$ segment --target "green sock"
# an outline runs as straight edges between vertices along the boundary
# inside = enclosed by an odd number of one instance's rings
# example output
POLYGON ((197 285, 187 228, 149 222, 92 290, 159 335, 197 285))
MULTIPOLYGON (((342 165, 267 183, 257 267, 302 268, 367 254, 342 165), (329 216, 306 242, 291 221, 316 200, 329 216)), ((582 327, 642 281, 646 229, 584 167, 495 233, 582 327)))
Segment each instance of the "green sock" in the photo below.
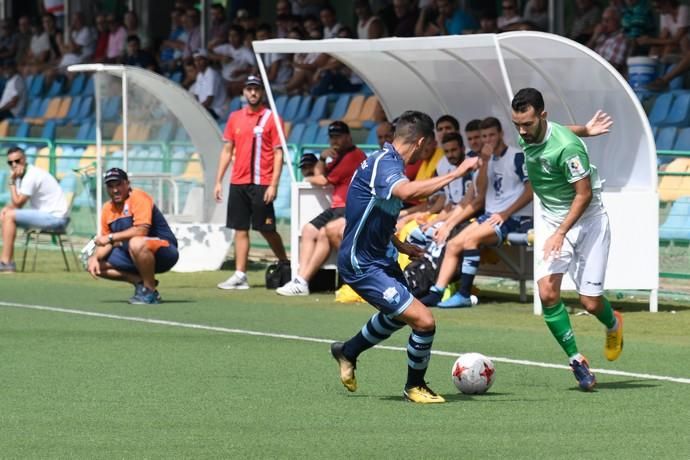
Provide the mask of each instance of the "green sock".
POLYGON ((614 312, 607 298, 602 295, 602 300, 603 306, 602 310, 596 316, 599 321, 606 326, 607 329, 612 329, 616 324, 616 319, 614 315, 614 312))
POLYGON ((550 331, 569 358, 579 353, 575 338, 570 321, 563 302, 559 300, 559 303, 550 307, 544 307, 544 319, 550 331))

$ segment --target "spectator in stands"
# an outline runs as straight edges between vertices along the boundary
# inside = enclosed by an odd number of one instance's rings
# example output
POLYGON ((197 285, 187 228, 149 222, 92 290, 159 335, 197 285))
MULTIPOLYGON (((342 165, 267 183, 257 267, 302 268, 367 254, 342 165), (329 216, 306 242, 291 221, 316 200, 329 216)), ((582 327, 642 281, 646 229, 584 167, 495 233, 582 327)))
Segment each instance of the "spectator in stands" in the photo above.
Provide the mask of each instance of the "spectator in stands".
POLYGON ((40 24, 33 21, 31 25, 32 36, 26 62, 29 67, 29 73, 35 73, 41 71, 44 65, 50 59, 50 41, 48 35, 44 34, 40 24))
POLYGON ((437 22, 438 20, 438 11, 433 1, 423 7, 420 6, 418 18, 415 27, 415 36, 420 37, 440 35, 440 29, 437 22))
POLYGON ((310 16, 304 16, 302 23, 302 27, 306 32, 308 36, 312 37, 312 32, 318 31, 319 37, 323 39, 323 29, 319 20, 316 16, 308 15, 310 16))
POLYGON ((324 39, 333 38, 337 38, 339 30, 344 26, 337 21, 336 14, 334 8, 329 5, 327 5, 321 8, 320 15, 320 19, 323 26, 323 35, 324 39))
MULTIPOLYGON (((321 67, 325 65, 329 62, 329 56, 324 53, 295 53, 291 61, 286 61, 292 66, 293 70, 292 77, 285 87, 285 91, 289 94, 302 93, 307 93, 311 87, 315 72, 321 67)), ((301 40, 305 38, 300 28, 293 28, 289 33, 288 38, 301 40)))
POLYGON ((155 274, 169 271, 177 262, 179 257, 177 240, 163 215, 153 201, 152 197, 140 189, 131 188, 127 173, 120 168, 112 168, 105 173, 104 180, 110 200, 103 207, 100 224, 102 233, 95 239, 96 249, 93 255, 88 259, 87 270, 94 278, 99 277, 112 280, 127 282, 135 286, 134 296, 129 299, 130 304, 160 304, 162 300, 157 288, 155 274))
POLYGON ((193 93, 201 105, 205 107, 214 119, 218 120, 226 114, 227 108, 227 97, 226 90, 220 75, 216 70, 209 66, 208 54, 205 49, 198 49, 193 56, 195 65, 197 72, 193 93))
POLYGON ((95 19, 96 33, 96 42, 93 56, 92 58, 93 62, 102 62, 106 59, 108 46, 109 32, 105 14, 98 14, 95 19))
POLYGON ((250 243, 249 228, 259 231, 269 244, 280 263, 289 264, 281 236, 276 230, 275 212, 272 205, 277 193, 283 162, 283 151, 281 146, 276 123, 276 117, 263 103, 264 93, 262 79, 252 75, 246 79, 243 95, 247 102, 247 107, 231 113, 228 119, 223 136, 225 144, 220 156, 214 191, 214 196, 218 202, 222 201, 223 177, 231 162, 233 163, 230 181, 228 203, 227 226, 235 230, 234 240, 235 254, 235 273, 225 281, 216 286, 221 289, 249 289, 246 274, 250 243))
POLYGON ((458 5, 456 0, 436 0, 438 14, 436 22, 441 35, 456 35, 474 31, 478 28, 478 24, 474 17, 462 10, 458 5))
POLYGON ((393 124, 388 121, 382 121, 377 125, 376 130, 377 141, 380 148, 383 148, 385 142, 391 143, 394 137, 394 129, 393 124))
POLYGON ((229 27, 227 43, 221 44, 215 47, 209 54, 209 59, 222 64, 222 69, 221 73, 228 93, 233 96, 241 94, 244 81, 256 66, 256 61, 254 53, 244 45, 245 33, 244 29, 238 25, 233 25, 229 27))
POLYGON ((211 5, 210 12, 211 21, 209 33, 209 40, 207 46, 208 49, 212 49, 227 42, 230 24, 227 19, 225 7, 220 3, 215 3, 211 5))
POLYGON ((625 73, 628 50, 628 40, 620 26, 620 20, 618 12, 615 7, 608 7, 602 14, 601 22, 595 28, 592 36, 587 45, 605 59, 622 74, 625 73))
POLYGON ((127 32, 125 28, 122 25, 119 18, 113 14, 108 14, 106 18, 109 31, 107 52, 106 53, 106 62, 115 63, 120 62, 124 53, 126 44, 127 32))
POLYGON ((15 59, 9 58, 2 63, 2 75, 6 81, 0 99, 0 120, 4 120, 10 118, 16 118, 21 116, 25 108, 27 95, 27 88, 23 77, 18 71, 15 59))
POLYGON ((183 61, 183 73, 184 71, 183 79, 181 85, 188 90, 191 94, 195 94, 196 88, 196 79, 198 73, 193 59, 187 59, 183 61))
POLYGON ((500 31, 497 21, 498 19, 495 13, 488 9, 481 13, 479 22, 480 26, 478 33, 499 33, 500 31))
POLYGON ((135 11, 127 11, 124 15, 124 25, 126 30, 127 36, 135 35, 139 37, 141 46, 142 49, 148 51, 152 48, 152 43, 147 29, 140 24, 138 17, 135 11))
POLYGON ((304 178, 310 177, 314 175, 315 171, 315 166, 318 161, 318 159, 316 155, 312 153, 304 153, 300 159, 299 165, 302 176, 304 178))
POLYGON ((147 51, 142 49, 140 38, 136 35, 130 35, 127 40, 127 44, 126 53, 122 64, 143 68, 156 73, 158 70, 156 62, 153 56, 147 51))
POLYGON ((412 0, 393 0, 393 7, 396 19, 392 35, 396 37, 410 37, 415 36, 415 28, 418 18, 419 12, 412 0))
POLYGON ((600 22, 601 14, 601 10, 598 5, 595 4, 593 0, 576 0, 576 14, 570 29, 569 38, 579 42, 585 44, 589 41, 594 31, 595 26, 600 22))
POLYGON ((357 38, 362 39, 375 39, 383 37, 385 33, 383 22, 381 20, 378 16, 373 14, 370 4, 368 0, 357 0, 354 5, 354 10, 357 17, 357 38))
MULTIPOLYGON (((472 307, 471 290, 479 263, 481 245, 494 245, 501 244, 508 233, 521 227, 524 221, 531 218, 532 190, 524 170, 524 155, 518 148, 507 145, 504 140, 502 128, 498 119, 490 117, 483 120, 480 127, 482 133, 484 156, 490 151, 491 159, 482 163, 477 182, 477 196, 469 210, 478 211, 476 203, 484 202, 485 213, 455 236, 448 240, 445 253, 436 282, 427 295, 420 299, 425 305, 437 305, 444 308, 472 307), (461 261, 461 278, 459 291, 446 301, 441 302, 443 292, 453 278, 461 261)), ((436 239, 437 243, 444 243, 443 234, 437 232, 436 239)))
POLYGON ((7 152, 7 162, 11 171, 8 184, 9 190, 9 200, 6 206, 0 210, 0 221, 2 225, 2 253, 0 259, 0 273, 11 273, 16 271, 16 266, 14 260, 14 249, 17 227, 45 229, 65 226, 67 222, 68 205, 63 192, 55 178, 45 171, 27 163, 27 159, 23 149, 18 147, 11 147, 7 152), (31 209, 22 209, 29 202, 31 209))
POLYGON ((186 31, 184 25, 186 12, 182 9, 173 9, 170 14, 170 20, 171 22, 169 36, 161 43, 159 59, 160 66, 164 72, 171 72, 180 67, 186 40, 186 31))
MULTIPOLYGON (((289 0, 277 0, 276 2, 275 13, 276 17, 283 15, 293 15, 292 6, 289 0)), ((285 37, 280 37, 283 38, 285 37)))
POLYGON ((21 16, 18 21, 17 41, 16 48, 16 61, 21 67, 26 63, 30 50, 32 36, 30 20, 28 16, 21 16))
MULTIPOLYGON (((293 71, 292 67, 289 63, 291 56, 281 53, 263 53, 261 56, 264 64, 269 82, 273 90, 277 92, 284 92, 287 84, 291 79, 293 71)), ((257 28, 256 41, 272 39, 272 29, 270 25, 264 23, 257 28)))
POLYGON ((653 3, 660 16, 659 32, 657 37, 645 36, 637 37, 636 44, 643 46, 650 46, 650 56, 662 58, 663 62, 675 61, 680 54, 690 51, 690 43, 688 37, 688 32, 690 24, 690 7, 687 5, 680 5, 677 0, 659 0, 653 3))
POLYGON ((183 46, 182 45, 183 58, 192 57, 193 53, 197 51, 201 46, 201 39, 200 18, 199 11, 194 8, 188 8, 186 11, 183 22, 185 30, 183 46))
POLYGON ((344 215, 348 189, 352 176, 361 163, 366 159, 365 153, 353 144, 352 139, 348 125, 341 121, 333 121, 328 128, 330 147, 321 153, 313 175, 305 178, 307 182, 317 186, 333 186, 332 202, 331 206, 301 228, 299 270, 295 279, 276 289, 277 294, 285 296, 309 295, 309 282, 327 259, 332 249, 331 244, 326 234, 326 224, 339 219, 344 219, 344 215))
POLYGON ((17 42, 18 36, 14 33, 12 25, 9 20, 0 20, 0 61, 9 58, 15 59, 17 52, 17 42))
MULTIPOLYGON (((647 36, 653 34, 656 27, 654 22, 654 18, 652 10, 647 0, 625 0, 625 5, 622 10, 621 17, 621 24, 625 35, 630 39, 637 39, 638 37, 647 36)), ((642 54, 647 54, 647 47, 639 47, 633 40, 631 54, 635 55, 642 54)))
POLYGON ((275 32, 276 30, 275 37, 278 38, 287 38, 288 34, 289 34, 290 26, 292 22, 292 15, 280 15, 276 17, 275 24, 275 32))
POLYGON ((670 83, 673 79, 685 74, 690 68, 690 52, 687 52, 682 55, 681 60, 677 63, 667 72, 658 78, 646 85, 646 89, 653 91, 663 91, 668 89, 670 83))
POLYGON ((55 16, 49 13, 47 13, 42 16, 43 35, 46 36, 49 44, 49 49, 48 58, 41 70, 49 69, 57 65, 61 58, 61 52, 60 47, 62 39, 62 31, 57 28, 55 16))
POLYGON ((548 3, 547 0, 528 0, 527 4, 526 4, 522 15, 524 20, 533 24, 541 31, 548 31, 549 25, 548 3))
POLYGON ((497 19, 497 25, 500 30, 508 29, 510 25, 522 22, 522 18, 520 14, 516 0, 503 0, 501 6, 502 13, 497 19))
POLYGON ((95 51, 96 39, 94 31, 84 23, 84 16, 81 12, 77 12, 72 15, 72 19, 70 26, 69 38, 65 43, 61 42, 61 46, 62 58, 59 66, 65 68, 70 65, 87 62, 91 59, 95 51))
POLYGON ((299 16, 316 15, 320 12, 322 8, 328 2, 325 0, 290 0, 292 5, 292 13, 299 16))

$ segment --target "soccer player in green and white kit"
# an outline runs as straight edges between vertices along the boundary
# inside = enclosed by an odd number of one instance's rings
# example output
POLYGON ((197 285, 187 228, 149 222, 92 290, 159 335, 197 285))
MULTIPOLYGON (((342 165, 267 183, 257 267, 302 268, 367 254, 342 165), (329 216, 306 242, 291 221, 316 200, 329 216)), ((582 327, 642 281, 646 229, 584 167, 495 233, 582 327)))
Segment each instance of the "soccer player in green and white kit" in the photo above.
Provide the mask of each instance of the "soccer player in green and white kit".
POLYGON ((608 217, 601 199, 601 184, 595 166, 590 164, 586 146, 578 136, 590 136, 608 132, 610 117, 598 113, 585 127, 567 127, 547 120, 543 97, 537 89, 523 88, 514 96, 512 103, 512 120, 520 136, 520 144, 525 154, 525 165, 532 188, 541 201, 543 212, 542 216, 551 234, 544 243, 543 257, 539 257, 535 274, 547 326, 565 352, 580 388, 585 391, 591 391, 597 383, 586 359, 578 350, 568 314, 560 297, 563 274, 569 272, 576 286, 582 306, 606 327, 605 357, 611 361, 620 357, 623 345, 623 320, 621 314, 613 310, 609 302, 603 295, 603 289, 610 242, 610 231, 608 217))

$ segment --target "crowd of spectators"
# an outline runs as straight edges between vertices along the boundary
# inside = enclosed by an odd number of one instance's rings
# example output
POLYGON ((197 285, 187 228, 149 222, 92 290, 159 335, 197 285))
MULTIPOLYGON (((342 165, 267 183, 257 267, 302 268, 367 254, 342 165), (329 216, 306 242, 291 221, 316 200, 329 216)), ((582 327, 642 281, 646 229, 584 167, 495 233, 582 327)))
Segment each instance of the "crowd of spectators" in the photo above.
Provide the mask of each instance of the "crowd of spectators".
MULTIPOLYGON (((135 11, 127 11, 122 16, 111 13, 94 14, 92 22, 80 12, 73 13, 67 22, 68 34, 62 34, 52 13, 45 13, 39 18, 21 17, 0 22, 0 62, 14 61, 20 75, 43 73, 49 83, 53 78, 70 78, 65 69, 72 64, 88 62, 121 63, 144 68, 170 76, 194 93, 203 105, 219 106, 218 100, 207 102, 205 95, 223 93, 222 102, 241 94, 244 78, 257 72, 256 58, 252 50, 252 42, 274 38, 313 40, 325 38, 357 38, 368 39, 392 36, 405 37, 547 29, 549 14, 547 0, 503 0, 499 2, 461 2, 457 0, 357 0, 353 3, 354 27, 350 28, 325 0, 276 0, 275 11, 263 11, 261 17, 256 17, 241 8, 231 15, 219 2, 210 6, 206 45, 202 50, 201 14, 191 0, 176 0, 170 12, 170 27, 167 37, 153 37, 140 22, 135 11), (200 92, 210 80, 214 86, 200 92), (274 21, 266 22, 265 17, 275 17, 274 21)), ((594 49, 622 73, 626 73, 626 58, 632 55, 651 55, 670 63, 682 61, 688 51, 688 7, 674 0, 613 0, 606 2, 574 0, 574 16, 565 35, 594 49)), ((357 92, 364 86, 362 80, 342 63, 324 53, 293 54, 270 53, 262 56, 272 90, 279 93, 320 95, 335 92, 357 92)), ((663 86, 667 81, 661 80, 656 86, 663 86)))

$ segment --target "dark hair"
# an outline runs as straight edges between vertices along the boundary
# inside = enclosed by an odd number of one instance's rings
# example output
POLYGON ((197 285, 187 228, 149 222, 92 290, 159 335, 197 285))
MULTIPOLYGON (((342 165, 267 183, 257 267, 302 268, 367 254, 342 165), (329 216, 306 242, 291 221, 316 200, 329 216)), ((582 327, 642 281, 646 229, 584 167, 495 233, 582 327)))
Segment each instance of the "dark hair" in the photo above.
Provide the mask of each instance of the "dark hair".
POLYGON ((261 23, 257 28, 257 32, 262 31, 264 31, 270 34, 271 34, 273 30, 271 25, 267 23, 261 23))
POLYGON ((441 140, 441 144, 445 144, 446 143, 456 141, 461 147, 464 146, 464 142, 462 136, 457 132, 451 132, 444 134, 444 135, 441 140))
POLYGON ((26 156, 24 150, 20 147, 15 145, 7 149, 7 156, 8 156, 14 153, 19 153, 23 156, 26 156))
POLYGON ((445 114, 438 118, 436 121, 435 127, 438 127, 439 124, 443 122, 448 122, 453 125, 455 131, 459 131, 460 127, 459 121, 454 116, 447 114, 445 114))
POLYGON ((325 5, 319 10, 320 12, 325 11, 329 11, 333 14, 335 15, 336 14, 335 10, 332 6, 328 5, 325 5))
POLYGON ((305 37, 305 33, 301 27, 299 27, 295 26, 295 27, 290 28, 289 33, 294 33, 298 35, 300 40, 303 40, 305 37))
POLYGON ((229 27, 228 32, 233 31, 237 33, 240 37, 241 40, 244 40, 245 36, 245 28, 240 25, 236 24, 233 24, 229 27))
POLYGON ((213 3, 210 8, 212 9, 216 9, 222 12, 225 12, 225 8, 223 4, 221 3, 213 3))
POLYGON ((132 34, 127 37, 127 43, 134 42, 135 42, 140 45, 141 42, 140 39, 137 34, 132 34))
POLYGON ((493 117, 487 117, 480 122, 480 129, 487 129, 494 128, 494 127, 498 129, 498 131, 502 131, 502 127, 500 122, 497 118, 493 117))
POLYGON ((434 123, 430 116, 422 112, 416 111, 406 111, 398 117, 395 123, 395 138, 400 138, 406 143, 412 143, 416 142, 421 138, 433 138, 434 132, 434 123))
POLYGON ((533 88, 523 88, 517 92, 512 101, 511 106, 513 111, 521 113, 527 112, 532 106, 537 114, 544 112, 544 100, 542 94, 537 90, 533 88))
POLYGON ((480 130, 481 119, 474 119, 470 121, 469 121, 465 127, 465 132, 470 131, 476 131, 480 130))

